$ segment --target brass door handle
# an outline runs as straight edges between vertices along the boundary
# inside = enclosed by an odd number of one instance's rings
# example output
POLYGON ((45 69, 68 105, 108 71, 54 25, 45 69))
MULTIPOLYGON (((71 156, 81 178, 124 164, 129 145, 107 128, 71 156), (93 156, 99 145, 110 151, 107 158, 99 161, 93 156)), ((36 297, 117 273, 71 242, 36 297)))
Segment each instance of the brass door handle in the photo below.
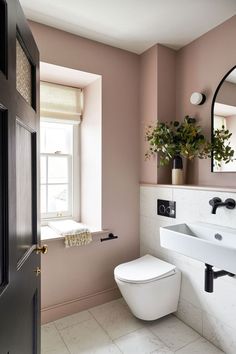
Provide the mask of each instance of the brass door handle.
POLYGON ((43 253, 41 254, 46 254, 48 251, 48 246, 45 244, 41 246, 37 245, 36 250, 36 254, 43 253))

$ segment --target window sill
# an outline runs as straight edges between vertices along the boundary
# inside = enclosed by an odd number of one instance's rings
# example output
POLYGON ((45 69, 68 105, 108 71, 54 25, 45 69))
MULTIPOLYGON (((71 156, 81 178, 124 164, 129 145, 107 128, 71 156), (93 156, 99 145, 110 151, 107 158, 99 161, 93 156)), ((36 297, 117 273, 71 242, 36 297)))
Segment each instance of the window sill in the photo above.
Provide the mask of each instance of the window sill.
MULTIPOLYGON (((64 237, 58 234, 58 233, 48 226, 42 226, 41 229, 41 241, 64 241, 64 237)), ((93 228, 91 228, 87 227, 91 230, 92 237, 96 236, 96 235, 100 236, 101 235, 108 234, 109 232, 109 230, 97 230, 93 228)))

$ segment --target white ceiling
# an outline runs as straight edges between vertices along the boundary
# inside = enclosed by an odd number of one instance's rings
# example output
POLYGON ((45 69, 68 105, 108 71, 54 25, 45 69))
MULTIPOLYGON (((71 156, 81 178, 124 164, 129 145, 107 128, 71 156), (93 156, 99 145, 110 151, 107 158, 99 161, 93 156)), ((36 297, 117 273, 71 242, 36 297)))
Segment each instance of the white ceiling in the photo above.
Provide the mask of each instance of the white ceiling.
POLYGON ((216 102, 214 106, 214 114, 219 116, 226 117, 232 116, 236 116, 236 108, 235 106, 231 106, 229 105, 223 104, 216 102))
POLYGON ((43 62, 40 62, 40 80, 44 81, 51 82, 63 85, 74 87, 84 88, 85 87, 96 80, 102 76, 94 74, 93 74, 81 71, 63 67, 43 62))
POLYGON ((234 69, 226 79, 227 82, 230 82, 236 84, 236 69, 234 69))
POLYGON ((60 29, 91 39, 120 48, 128 50, 137 53, 141 53, 156 43, 160 43, 175 49, 182 47, 236 14, 236 0, 65 0, 20 0, 27 18, 60 29))

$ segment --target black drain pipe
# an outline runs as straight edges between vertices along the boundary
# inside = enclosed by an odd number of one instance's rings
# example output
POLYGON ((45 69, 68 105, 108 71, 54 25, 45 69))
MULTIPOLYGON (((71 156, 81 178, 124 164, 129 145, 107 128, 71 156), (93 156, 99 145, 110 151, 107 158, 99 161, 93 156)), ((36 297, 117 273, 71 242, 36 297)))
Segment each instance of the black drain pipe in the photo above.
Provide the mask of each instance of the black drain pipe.
POLYGON ((213 287, 214 279, 216 279, 220 277, 225 276, 227 275, 231 277, 235 276, 235 274, 229 272, 224 270, 216 271, 213 270, 213 266, 208 264, 205 264, 206 268, 205 269, 205 291, 209 293, 212 293, 213 291, 213 287))

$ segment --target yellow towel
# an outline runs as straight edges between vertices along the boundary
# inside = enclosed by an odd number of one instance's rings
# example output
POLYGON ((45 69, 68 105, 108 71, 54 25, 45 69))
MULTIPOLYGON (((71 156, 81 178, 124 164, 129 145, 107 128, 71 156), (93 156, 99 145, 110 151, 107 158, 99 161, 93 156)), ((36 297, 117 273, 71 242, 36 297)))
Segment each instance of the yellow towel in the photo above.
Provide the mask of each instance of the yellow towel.
POLYGON ((80 246, 90 244, 88 243, 92 242, 92 237, 91 232, 87 231, 80 231, 82 232, 78 232, 75 234, 71 234, 65 235, 64 233, 65 240, 65 244, 66 248, 76 246, 80 246))
POLYGON ((59 234, 64 237, 65 246, 67 247, 80 246, 89 244, 92 240, 92 236, 90 230, 84 225, 80 223, 78 223, 72 220, 62 220, 58 221, 52 221, 48 223, 49 228, 50 227, 59 234))

